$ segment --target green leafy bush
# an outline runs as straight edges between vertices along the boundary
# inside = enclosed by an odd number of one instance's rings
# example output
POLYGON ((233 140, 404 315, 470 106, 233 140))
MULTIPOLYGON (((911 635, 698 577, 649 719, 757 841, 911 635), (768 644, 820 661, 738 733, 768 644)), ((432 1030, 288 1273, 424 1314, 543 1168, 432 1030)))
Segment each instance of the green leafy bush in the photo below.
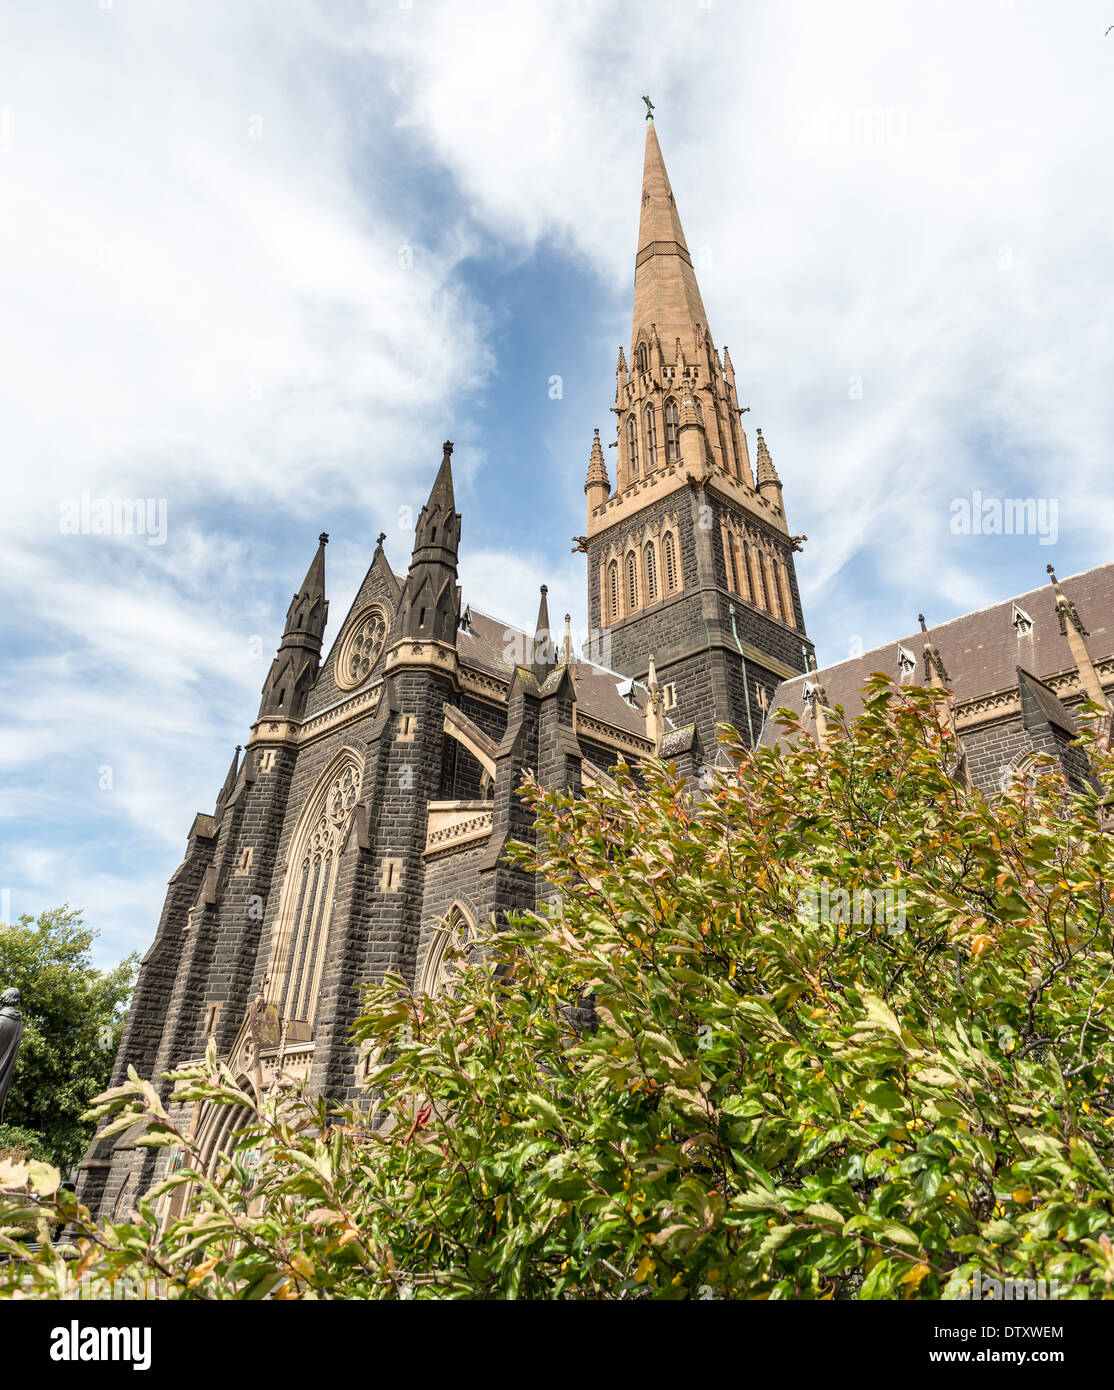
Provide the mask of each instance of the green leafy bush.
MULTIPOLYGON (((421 999, 390 978, 370 991, 358 1039, 374 1052, 372 1104, 339 1110, 284 1090, 261 1104, 214 1059, 177 1075, 179 1100, 246 1107, 251 1117, 232 1152, 205 1173, 182 1121, 136 1076, 97 1108, 120 1131, 144 1118, 147 1142, 179 1150, 183 1164, 139 1205, 135 1221, 97 1229, 78 1211, 80 1261, 48 1252, 7 1272, 47 1296, 64 1292, 75 1274, 164 1276, 174 1297, 933 1298, 960 1296, 976 1270, 989 1279, 1057 1279, 1064 1297, 1109 1297, 1114 1279, 1114 1132, 1110 1013, 1114 990, 1110 895, 1114 853, 1099 793, 1071 793, 1052 768, 989 801, 952 780, 955 749, 935 691, 895 689, 877 677, 862 716, 821 750, 785 716, 789 747, 736 753, 738 771, 697 797, 662 764, 576 798, 527 788, 538 814, 539 847, 514 856, 553 885, 552 911, 523 917, 491 938, 483 962, 460 963, 452 991, 421 999), (159 1206, 184 1184, 192 1190, 181 1216, 160 1230, 159 1206)), ((1109 785, 1113 759, 1092 743, 1096 769, 1109 785)))

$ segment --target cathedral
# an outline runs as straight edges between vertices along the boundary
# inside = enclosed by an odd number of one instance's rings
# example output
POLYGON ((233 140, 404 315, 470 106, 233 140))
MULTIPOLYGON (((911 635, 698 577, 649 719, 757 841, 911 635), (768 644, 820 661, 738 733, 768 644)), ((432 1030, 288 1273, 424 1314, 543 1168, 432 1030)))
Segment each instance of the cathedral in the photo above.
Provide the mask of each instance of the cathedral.
MULTIPOLYGON (((949 685, 970 778, 984 788, 1037 753, 1052 750, 1077 777, 1072 704, 1114 685, 1114 641, 1099 621, 1112 610, 1114 566, 1105 567, 820 672, 804 624, 794 560, 803 539, 790 534, 779 476, 761 429, 748 441, 729 349, 716 347, 651 116, 647 118, 630 347, 618 354, 612 470, 597 430, 586 467, 586 532, 573 545, 586 556, 590 641, 575 653, 568 628, 552 630, 544 586, 532 635, 471 607, 458 584, 458 558, 466 534, 453 497, 452 444, 446 441, 403 575, 378 543, 354 602, 325 654, 327 535, 323 535, 288 612, 242 759, 238 748, 212 811, 196 814, 139 976, 112 1078, 156 1077, 215 1048, 236 1074, 268 1087, 281 1071, 338 1100, 358 1096, 368 1062, 349 1042, 364 985, 395 971, 418 993, 440 989, 450 956, 487 920, 536 905, 546 886, 504 861, 508 840, 531 841, 534 827, 517 790, 528 769, 548 788, 610 784, 609 768, 658 755, 692 778, 716 758, 716 725, 731 723, 751 745, 772 738, 774 709, 790 706, 823 737, 830 704, 853 706, 869 672, 892 667, 896 679, 949 685)), ((78 1195, 106 1220, 121 1214, 175 1162, 168 1150, 139 1148, 130 1133, 94 1140, 82 1166, 78 1195)), ((207 1156, 225 1144, 237 1117, 229 1108, 190 1117, 207 1156)))

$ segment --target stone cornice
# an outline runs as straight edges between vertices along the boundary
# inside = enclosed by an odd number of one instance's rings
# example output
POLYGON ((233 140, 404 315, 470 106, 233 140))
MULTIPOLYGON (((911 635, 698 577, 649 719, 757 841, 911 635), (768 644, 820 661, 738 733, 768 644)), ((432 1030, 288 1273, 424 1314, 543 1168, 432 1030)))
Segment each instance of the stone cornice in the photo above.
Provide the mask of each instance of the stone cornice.
MULTIPOLYGON (((302 722, 286 718, 264 717, 253 724, 248 747, 283 746, 299 748, 334 731, 352 721, 375 712, 382 698, 383 682, 380 678, 376 683, 302 722)), ((453 677, 457 688, 499 703, 506 703, 509 682, 485 671, 459 663, 454 650, 444 644, 407 641, 388 654, 388 670, 413 665, 428 666, 453 677), (403 646, 409 648, 392 665, 390 658, 403 646)), ((574 722, 601 742, 617 751, 646 756, 653 754, 652 741, 575 709, 574 722)))
POLYGON ((493 805, 489 802, 430 802, 428 806, 427 836, 423 857, 428 858, 490 837, 493 825, 493 805))
MULTIPOLYGON (((681 647, 663 647, 655 654, 659 676, 668 668, 694 656, 705 653, 710 649, 723 651, 737 658, 738 650, 729 626, 709 624, 706 635, 681 647)), ((743 655, 747 661, 758 665, 785 680, 796 679, 805 673, 743 639, 743 655)), ((733 601, 750 612, 791 634, 811 649, 812 641, 803 630, 789 627, 771 614, 736 595, 730 595, 733 601)), ((652 606, 611 626, 607 632, 617 632, 627 623, 636 623, 642 612, 655 613, 666 604, 652 606)), ((690 598, 704 591, 695 589, 675 598, 690 598)), ((634 672, 634 678, 644 683, 647 671, 634 672)))
POLYGON ((509 686, 509 679, 505 679, 484 670, 466 665, 460 664, 458 671, 458 678, 460 689, 483 698, 492 699, 500 703, 506 703, 509 686))
POLYGON ((453 678, 455 683, 459 664, 456 646, 437 640, 404 638, 396 642, 386 653, 384 669, 387 674, 399 669, 418 667, 433 668, 453 678))
POLYGON ((573 729, 575 735, 585 734, 620 750, 632 752, 642 756, 652 756, 654 752, 653 740, 619 728, 593 716, 583 713, 578 706, 574 706, 573 729))
MULTIPOLYGON (((979 695, 971 699, 956 702, 955 713, 957 728, 962 731, 1018 717, 1021 709, 1019 687, 1015 685, 979 695)), ((1077 668, 1071 667, 1039 679, 1052 690, 1063 703, 1077 703, 1084 698, 1085 692, 1081 689, 1077 668)), ((1094 663, 1104 688, 1114 686, 1114 655, 1094 663)))
POLYGON ((590 541, 612 527, 621 524, 661 499, 688 486, 697 486, 732 503, 756 520, 767 525, 781 538, 785 537, 787 528, 784 512, 756 491, 721 470, 717 470, 690 481, 688 465, 681 459, 654 471, 590 511, 588 518, 588 534, 590 541))
POLYGON ((383 684, 381 680, 361 690, 339 703, 303 721, 282 718, 264 717, 253 724, 248 747, 281 745, 299 747, 327 734, 355 719, 375 712, 382 698, 383 684))

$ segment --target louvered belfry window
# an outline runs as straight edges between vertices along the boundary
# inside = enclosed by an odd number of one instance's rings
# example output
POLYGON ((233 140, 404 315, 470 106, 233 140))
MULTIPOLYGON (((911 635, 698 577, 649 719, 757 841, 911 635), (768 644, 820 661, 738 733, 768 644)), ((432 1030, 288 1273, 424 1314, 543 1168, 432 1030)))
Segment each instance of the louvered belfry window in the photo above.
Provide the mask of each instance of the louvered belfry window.
POLYGON ((677 561, 675 545, 675 539, 672 532, 667 532, 664 538, 663 543, 666 591, 671 593, 677 590, 677 561))
POLYGON ((653 541, 648 541, 644 548, 647 591, 647 603, 654 603, 658 597, 657 565, 655 545, 653 541))
POLYGON ((675 461, 678 457, 678 429, 679 421, 678 408, 675 400, 671 399, 666 402, 665 413, 666 458, 667 462, 675 461))
POLYGON ((644 412, 645 424, 645 434, 647 470, 653 470, 656 466, 656 453, 657 449, 655 413, 653 405, 649 403, 644 412))

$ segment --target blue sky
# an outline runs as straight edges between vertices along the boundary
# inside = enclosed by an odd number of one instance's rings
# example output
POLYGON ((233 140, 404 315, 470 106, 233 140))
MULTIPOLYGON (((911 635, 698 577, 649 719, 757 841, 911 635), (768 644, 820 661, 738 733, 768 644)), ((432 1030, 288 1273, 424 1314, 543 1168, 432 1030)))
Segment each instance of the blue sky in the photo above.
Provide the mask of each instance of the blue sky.
POLYGON ((798 562, 808 628, 826 662, 908 631, 921 610, 937 621, 1037 585, 1050 558, 1065 575, 1111 559, 1114 57, 1109 5, 996 0, 938 3, 685 0, 614 3, 196 3, 6 6, 0 51, 0 282, 6 324, 0 347, 5 493, 0 571, 8 660, 4 662, 0 890, 14 915, 70 901, 101 931, 101 961, 147 946, 194 812, 211 809, 234 744, 245 739, 288 601, 324 528, 334 635, 383 529, 396 569, 409 557, 399 509, 423 502, 447 437, 455 440, 465 599, 519 624, 532 621, 540 582, 582 630, 586 577, 568 538, 584 529, 583 479, 594 426, 611 439, 615 356, 628 337, 647 90, 717 343, 731 346, 750 435, 761 425, 782 476, 791 529, 810 538, 798 562), (984 496, 1051 498, 1059 507, 1058 537, 952 535, 950 504, 979 490, 984 496), (63 534, 59 516, 81 496, 165 501, 167 538, 63 534))

